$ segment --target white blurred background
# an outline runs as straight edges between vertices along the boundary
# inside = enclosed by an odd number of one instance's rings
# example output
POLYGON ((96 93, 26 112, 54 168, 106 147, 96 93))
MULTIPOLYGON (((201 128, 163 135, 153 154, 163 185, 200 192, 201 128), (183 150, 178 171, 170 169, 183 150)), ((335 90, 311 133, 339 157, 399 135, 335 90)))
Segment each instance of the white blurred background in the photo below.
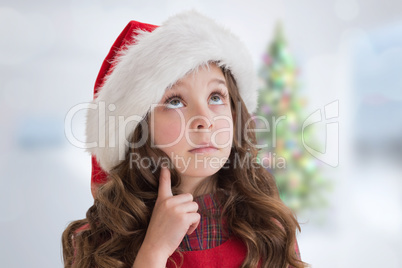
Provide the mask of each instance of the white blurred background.
MULTIPOLYGON (((130 19, 158 25, 170 15, 185 9, 195 8, 229 27, 246 43, 253 56, 256 70, 262 65, 261 56, 272 38, 276 21, 282 21, 291 52, 296 57, 302 83, 301 92, 308 100, 307 115, 334 101, 339 101, 339 164, 336 168, 328 166, 325 171, 334 181, 334 189, 323 221, 318 223, 305 218, 298 238, 303 260, 316 267, 402 267, 402 110, 402 2, 398 0, 366 0, 246 1, 176 0, 166 1, 42 0, 32 1, 2 0, 0 4, 0 183, 0 267, 62 267, 61 244, 61 233, 70 221, 83 218, 92 201, 90 190, 90 157, 82 150, 70 144, 64 135, 64 118, 72 106, 92 100, 93 85, 102 62, 115 39, 130 19)), ((72 132, 78 140, 84 141, 84 112, 80 111, 72 120, 72 132)), ((324 130, 316 135, 324 138, 324 130)))

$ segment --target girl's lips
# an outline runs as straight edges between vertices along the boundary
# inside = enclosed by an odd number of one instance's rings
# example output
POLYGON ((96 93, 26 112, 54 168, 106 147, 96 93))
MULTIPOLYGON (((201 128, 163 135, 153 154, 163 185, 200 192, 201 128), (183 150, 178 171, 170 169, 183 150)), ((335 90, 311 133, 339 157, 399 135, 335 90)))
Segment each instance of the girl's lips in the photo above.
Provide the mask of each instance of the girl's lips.
POLYGON ((194 153, 208 153, 217 151, 218 149, 214 147, 201 147, 203 148, 198 148, 190 150, 189 152, 194 153))

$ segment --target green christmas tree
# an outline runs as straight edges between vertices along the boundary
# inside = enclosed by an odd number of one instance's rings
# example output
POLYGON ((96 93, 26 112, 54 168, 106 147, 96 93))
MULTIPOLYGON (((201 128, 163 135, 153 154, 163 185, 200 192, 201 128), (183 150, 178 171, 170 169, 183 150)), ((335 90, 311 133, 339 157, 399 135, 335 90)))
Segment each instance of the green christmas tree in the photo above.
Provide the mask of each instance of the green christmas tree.
MULTIPOLYGON (((260 88, 259 105, 255 122, 258 129, 266 130, 257 133, 258 144, 261 148, 259 155, 259 160, 267 170, 275 176, 281 199, 292 209, 297 213, 307 209, 326 206, 325 194, 330 187, 329 180, 325 180, 322 174, 322 163, 311 155, 303 146, 302 139, 302 129, 303 121, 308 117, 303 113, 307 101, 299 95, 298 75, 299 73, 294 60, 289 52, 283 33, 281 25, 279 24, 272 42, 263 57, 263 65, 260 70, 260 77, 264 85, 260 88)), ((313 127, 308 127, 303 130, 304 140, 310 147, 317 148, 313 127)))

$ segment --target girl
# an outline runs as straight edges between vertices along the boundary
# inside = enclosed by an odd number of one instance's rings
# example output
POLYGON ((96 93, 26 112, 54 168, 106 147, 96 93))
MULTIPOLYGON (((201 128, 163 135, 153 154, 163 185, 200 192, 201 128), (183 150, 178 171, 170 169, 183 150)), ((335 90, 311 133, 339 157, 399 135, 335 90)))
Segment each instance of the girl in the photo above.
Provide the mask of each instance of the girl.
POLYGON ((94 204, 88 211, 85 219, 72 222, 63 233, 63 251, 65 267, 291 267, 305 267, 299 256, 295 234, 300 227, 291 211, 282 203, 273 177, 256 162, 257 150, 250 113, 256 110, 257 96, 252 63, 249 54, 237 37, 208 18, 192 11, 171 17, 159 27, 132 21, 117 39, 103 64, 95 86, 95 97, 87 116, 87 138, 93 158, 92 189, 94 204))

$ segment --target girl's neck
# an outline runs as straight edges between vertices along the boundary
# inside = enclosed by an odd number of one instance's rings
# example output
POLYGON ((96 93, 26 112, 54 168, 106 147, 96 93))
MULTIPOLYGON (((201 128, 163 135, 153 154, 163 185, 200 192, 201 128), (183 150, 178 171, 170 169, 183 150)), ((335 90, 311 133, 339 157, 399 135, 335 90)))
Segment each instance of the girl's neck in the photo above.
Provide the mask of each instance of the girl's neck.
POLYGON ((214 174, 213 176, 200 178, 191 177, 183 178, 181 179, 180 192, 183 193, 191 193, 195 198, 195 196, 199 196, 205 194, 214 192, 216 188, 216 177, 214 174))

